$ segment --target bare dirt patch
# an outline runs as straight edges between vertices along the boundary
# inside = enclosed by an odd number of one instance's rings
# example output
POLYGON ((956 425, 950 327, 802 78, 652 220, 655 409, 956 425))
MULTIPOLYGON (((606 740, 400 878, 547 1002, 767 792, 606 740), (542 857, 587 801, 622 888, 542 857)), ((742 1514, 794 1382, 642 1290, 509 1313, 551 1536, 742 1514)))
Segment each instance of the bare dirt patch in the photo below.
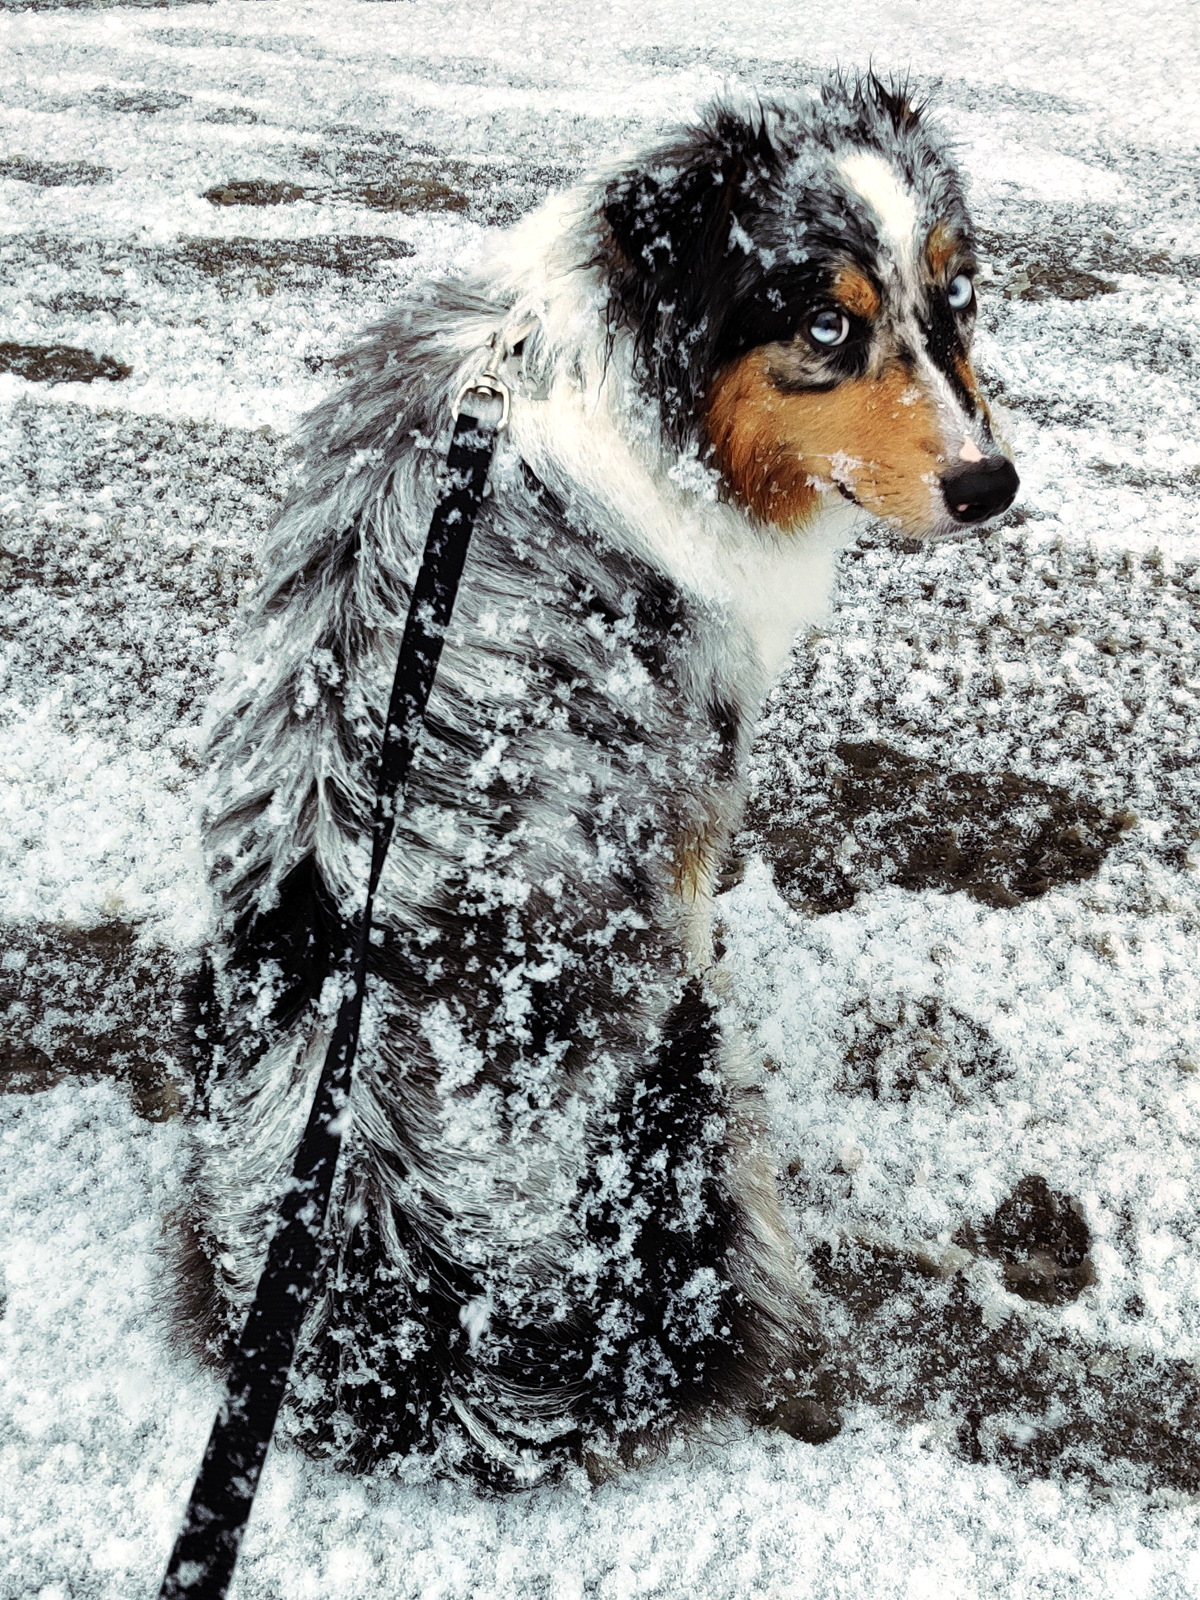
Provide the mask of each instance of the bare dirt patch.
POLYGON ((123 921, 108 921, 91 928, 45 927, 28 930, 0 927, 0 1093, 45 1090, 66 1079, 113 1078, 125 1085, 137 1114, 154 1121, 173 1116, 182 1103, 172 1053, 171 1022, 176 963, 169 953, 140 941, 137 928, 123 921))
POLYGON ((980 773, 945 772, 874 741, 842 741, 808 787, 794 791, 788 824, 777 823, 760 797, 750 809, 746 821, 768 859, 779 891, 797 908, 813 911, 839 910, 853 904, 859 892, 890 881, 903 889, 961 891, 989 906, 1010 907, 1040 896, 1057 884, 1077 882, 1094 875, 1111 845, 1122 835, 1122 824, 1085 799, 1051 785, 1010 772, 980 773))
POLYGON ((1061 1299, 1074 1298, 1088 1276, 1085 1230, 1064 1195, 1037 1204, 1049 1192, 1042 1179, 1028 1178, 996 1215, 965 1233, 1033 1266, 1027 1277, 990 1278, 982 1257, 958 1248, 939 1260, 870 1241, 818 1246, 810 1262, 816 1287, 825 1299, 832 1333, 816 1397, 830 1415, 846 1404, 867 1403, 906 1423, 924 1422, 970 1461, 1001 1463, 1022 1480, 1051 1476, 1150 1491, 1200 1492, 1200 1383, 1190 1362, 1161 1359, 1138 1346, 1101 1346, 1076 1336, 1044 1309, 1022 1310, 1012 1291, 1033 1302, 1046 1298, 1029 1285, 1047 1282, 1046 1262, 1056 1267, 1061 1299))
POLYGON ((120 381, 131 375, 133 368, 115 358, 68 346, 43 346, 6 342, 0 344, 0 371, 7 371, 31 381, 53 384, 72 382, 90 383, 97 380, 120 381))
POLYGON ((12 179, 45 187, 88 186, 112 181, 112 169, 83 162, 50 162, 34 160, 23 156, 0 157, 0 179, 12 179))

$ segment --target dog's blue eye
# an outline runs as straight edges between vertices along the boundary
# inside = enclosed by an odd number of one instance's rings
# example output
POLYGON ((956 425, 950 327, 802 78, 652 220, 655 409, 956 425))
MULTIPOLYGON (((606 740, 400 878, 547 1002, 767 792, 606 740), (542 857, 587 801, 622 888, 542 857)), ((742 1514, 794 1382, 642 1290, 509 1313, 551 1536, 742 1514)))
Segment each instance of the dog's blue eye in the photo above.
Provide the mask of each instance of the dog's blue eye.
POLYGON ((950 283, 947 289, 947 297, 948 303, 953 310, 958 311, 964 310, 972 302, 974 291, 971 279, 964 274, 959 274, 950 283))
POLYGON ((807 330, 812 340, 821 345, 828 346, 840 345, 847 338, 850 328, 849 320, 845 314, 831 309, 826 309, 816 314, 807 325, 807 330))

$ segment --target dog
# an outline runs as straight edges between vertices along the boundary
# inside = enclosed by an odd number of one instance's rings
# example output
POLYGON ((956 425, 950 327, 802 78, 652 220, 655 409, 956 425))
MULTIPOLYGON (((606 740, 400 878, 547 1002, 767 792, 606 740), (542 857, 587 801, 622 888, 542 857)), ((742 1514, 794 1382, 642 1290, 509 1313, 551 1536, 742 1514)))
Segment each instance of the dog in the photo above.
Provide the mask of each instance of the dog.
POLYGON ((714 981, 710 914, 714 877, 743 805, 748 752, 760 706, 798 630, 823 615, 838 553, 867 515, 924 540, 985 522, 1009 506, 1019 483, 970 365, 976 253, 960 180, 943 143, 904 91, 874 78, 829 80, 810 100, 714 105, 696 125, 544 204, 463 277, 415 287, 346 359, 348 381, 307 422, 307 467, 271 535, 259 605, 240 658, 210 718, 206 837, 216 931, 189 998, 185 1037, 196 1075, 177 1294, 181 1337, 219 1363, 252 1295, 340 999, 346 928, 366 889, 375 760, 401 629, 438 486, 454 397, 500 348, 513 394, 379 893, 351 1117, 327 1231, 324 1289, 305 1321, 285 1425, 299 1443, 352 1469, 461 1473, 516 1486, 579 1462, 600 1473, 645 1458, 674 1434, 733 1414, 760 1418, 812 1393, 819 1341, 765 1150, 760 1088, 714 981))

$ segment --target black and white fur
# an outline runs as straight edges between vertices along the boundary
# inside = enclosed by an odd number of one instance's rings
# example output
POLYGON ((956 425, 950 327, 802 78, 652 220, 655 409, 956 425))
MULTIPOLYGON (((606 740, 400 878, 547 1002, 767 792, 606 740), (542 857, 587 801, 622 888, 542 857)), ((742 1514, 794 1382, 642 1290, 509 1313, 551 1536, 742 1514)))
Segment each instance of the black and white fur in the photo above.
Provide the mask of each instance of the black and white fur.
MULTIPOLYGON (((490 340, 523 331, 510 426, 498 452, 379 896, 370 986, 321 1299, 308 1318, 293 1388, 292 1429, 302 1442, 360 1469, 409 1460, 511 1483, 531 1482, 557 1461, 632 1461, 679 1426, 733 1411, 761 1412, 805 1388, 811 1325, 765 1151, 759 1090, 708 982, 711 876, 741 809, 746 758, 760 705, 797 630, 823 614, 837 553, 859 519, 853 457, 811 483, 814 508, 784 525, 750 508, 706 431, 713 381, 749 352, 778 352, 784 400, 869 381, 876 357, 863 341, 827 352, 803 334, 847 258, 872 277, 883 307, 865 336, 901 349, 950 465, 995 457, 986 409, 954 376, 946 342, 966 345, 970 328, 928 305, 911 258, 931 224, 952 213, 969 274, 970 232, 956 177, 941 147, 901 96, 871 82, 829 84, 812 103, 714 109, 699 127, 555 200, 503 237, 471 274, 415 289, 349 358, 349 380, 308 422, 308 469, 270 537, 262 602, 211 725, 206 835, 218 924, 191 1000, 188 1040, 198 1066, 178 1315, 191 1344, 219 1360, 251 1297, 338 1002, 344 922, 365 893, 374 751, 457 390, 485 364, 490 340)), ((924 490, 927 534, 956 524, 941 481, 924 490)))

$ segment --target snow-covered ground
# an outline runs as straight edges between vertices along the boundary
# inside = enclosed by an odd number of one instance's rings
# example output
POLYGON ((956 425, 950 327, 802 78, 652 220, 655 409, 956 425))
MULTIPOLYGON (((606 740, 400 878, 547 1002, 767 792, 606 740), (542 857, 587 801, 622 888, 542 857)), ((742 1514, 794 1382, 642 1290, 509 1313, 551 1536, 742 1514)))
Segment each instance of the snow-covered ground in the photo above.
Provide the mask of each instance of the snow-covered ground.
POLYGON ((1200 1593, 1200 369, 1200 19, 1191 0, 1018 0, 1009 5, 644 3, 64 5, 0 10, 0 1074, 0 1437, 0 1595, 92 1600, 154 1594, 217 1401, 213 1386, 170 1356, 154 1314, 159 1242, 176 1198, 177 1104, 158 1018, 174 967, 203 925, 192 811, 196 729, 289 469, 286 432, 335 379, 330 358, 413 277, 449 266, 600 152, 683 115, 721 87, 802 88, 833 63, 909 73, 958 142, 986 252, 978 365, 1006 408, 1024 486, 1017 510, 989 537, 914 553, 869 536, 846 558, 829 628, 800 644, 767 711, 739 880, 723 897, 723 937, 753 1048, 767 1056, 775 1134, 789 1211, 824 1309, 841 1435, 819 1447, 761 1431, 704 1440, 621 1480, 489 1501, 456 1484, 349 1480, 283 1448, 270 1459, 237 1580, 240 1600, 367 1597, 1086 1596, 1172 1600, 1200 1593))

